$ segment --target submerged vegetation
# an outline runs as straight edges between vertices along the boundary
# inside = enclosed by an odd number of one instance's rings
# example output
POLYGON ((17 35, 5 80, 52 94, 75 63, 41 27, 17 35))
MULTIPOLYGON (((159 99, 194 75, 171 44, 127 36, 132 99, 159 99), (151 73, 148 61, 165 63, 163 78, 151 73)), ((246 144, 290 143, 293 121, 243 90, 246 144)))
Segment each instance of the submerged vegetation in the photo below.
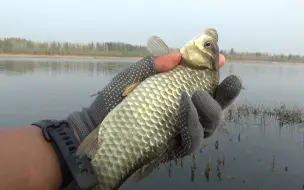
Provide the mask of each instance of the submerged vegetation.
MULTIPOLYGON (((277 128, 287 127, 302 128, 304 125, 304 110, 296 108, 291 108, 284 105, 274 108, 265 107, 261 105, 256 105, 236 104, 228 109, 225 115, 225 117, 219 130, 223 129, 222 127, 226 128, 227 124, 237 125, 246 127, 246 124, 260 126, 261 128, 274 127, 279 127, 277 128)), ((195 179, 201 180, 204 177, 206 182, 210 182, 211 178, 216 178, 220 181, 225 179, 230 180, 240 180, 242 184, 247 184, 246 179, 238 179, 233 176, 229 175, 225 169, 226 162, 237 165, 236 159, 237 160, 236 156, 230 157, 224 153, 214 154, 208 152, 213 150, 219 150, 220 143, 218 139, 211 141, 211 143, 203 144, 199 151, 192 155, 178 160, 172 161, 167 165, 168 172, 168 176, 171 177, 172 171, 175 167, 179 168, 190 167, 190 181, 195 181, 195 179), (196 164, 199 162, 204 162, 204 165, 196 164)), ((267 165, 264 167, 271 172, 275 172, 276 167, 281 167, 276 165, 276 156, 274 155, 267 159, 267 165)), ((236 135, 237 140, 228 139, 231 143, 236 142, 240 142, 241 134, 236 135)), ((258 165, 266 162, 263 158, 256 160, 258 165)), ((288 172, 288 165, 278 169, 288 172)), ((228 142, 222 139, 221 139, 223 145, 228 142)))
MULTIPOLYGON (((0 54, 12 55, 19 56, 17 55, 54 56, 86 56, 95 57, 99 56, 116 57, 143 57, 149 54, 147 50, 146 46, 140 45, 134 45, 125 43, 117 42, 91 42, 83 44, 79 44, 67 42, 58 42, 54 41, 50 42, 41 42, 29 40, 21 38, 4 38, 0 40, 0 54)), ((288 54, 290 55, 278 54, 274 54, 258 52, 237 52, 232 48, 226 51, 221 51, 221 53, 225 55, 228 60, 241 61, 256 61, 279 62, 300 62, 304 63, 304 56, 296 55, 288 54)))
POLYGON ((284 105, 280 105, 282 106, 276 108, 272 108, 266 107, 262 105, 236 105, 228 109, 226 114, 225 115, 225 122, 233 122, 236 124, 242 124, 249 119, 259 119, 261 125, 266 125, 265 121, 268 119, 272 119, 273 121, 277 122, 280 127, 287 125, 303 125, 304 127, 304 111, 298 108, 290 108, 284 105))

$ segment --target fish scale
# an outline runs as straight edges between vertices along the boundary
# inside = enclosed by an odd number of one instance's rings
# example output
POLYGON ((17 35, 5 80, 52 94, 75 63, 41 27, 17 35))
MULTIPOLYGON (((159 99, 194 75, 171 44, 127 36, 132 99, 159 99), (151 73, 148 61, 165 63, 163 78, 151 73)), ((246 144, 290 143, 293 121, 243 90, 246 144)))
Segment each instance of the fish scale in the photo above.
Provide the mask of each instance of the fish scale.
POLYGON ((109 190, 118 188, 119 184, 132 174, 135 170, 140 168, 145 161, 153 159, 158 156, 159 150, 163 149, 166 144, 176 133, 177 129, 175 125, 179 109, 179 105, 181 94, 184 91, 191 95, 195 90, 201 89, 213 94, 218 82, 217 72, 209 70, 198 70, 179 65, 174 69, 166 73, 158 74, 147 79, 142 83, 124 100, 125 104, 120 104, 112 110, 102 123, 100 127, 99 134, 98 149, 91 162, 98 178, 99 183, 96 189, 109 190))

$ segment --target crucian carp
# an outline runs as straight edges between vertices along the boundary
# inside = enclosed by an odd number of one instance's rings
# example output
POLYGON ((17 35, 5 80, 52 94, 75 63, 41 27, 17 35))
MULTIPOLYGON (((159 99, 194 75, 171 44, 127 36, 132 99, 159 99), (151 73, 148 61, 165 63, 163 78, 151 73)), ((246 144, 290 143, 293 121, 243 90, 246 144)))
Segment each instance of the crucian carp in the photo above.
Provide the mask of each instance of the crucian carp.
MULTIPOLYGON (((95 188, 101 190, 109 190, 118 189, 131 175, 136 173, 140 177, 147 175, 163 161, 168 154, 176 149, 179 145, 178 141, 183 141, 181 151, 178 156, 182 157, 188 155, 193 151, 193 147, 199 147, 197 143, 203 141, 203 129, 199 129, 196 134, 191 133, 189 129, 182 129, 177 126, 177 120, 180 107, 181 94, 186 91, 190 96, 197 90, 202 90, 214 95, 216 88, 219 83, 219 60, 218 35, 216 30, 212 28, 208 28, 203 32, 184 45, 180 50, 182 57, 181 63, 170 71, 157 74, 148 78, 142 82, 134 84, 128 87, 121 96, 126 96, 123 101, 114 108, 94 131, 88 135, 80 145, 77 152, 78 155, 86 156, 91 159, 91 163, 97 176, 98 182, 95 188), (193 138, 199 138, 194 141, 193 138)), ((152 54, 157 56, 169 53, 169 48, 158 36, 152 36, 148 41, 147 47, 152 54)))

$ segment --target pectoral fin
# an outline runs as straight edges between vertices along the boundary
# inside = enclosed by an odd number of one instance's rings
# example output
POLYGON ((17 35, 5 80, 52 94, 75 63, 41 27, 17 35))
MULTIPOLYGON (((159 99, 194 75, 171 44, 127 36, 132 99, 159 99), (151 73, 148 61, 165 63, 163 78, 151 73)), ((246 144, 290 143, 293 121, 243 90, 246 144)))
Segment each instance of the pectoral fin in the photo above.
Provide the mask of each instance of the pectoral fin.
POLYGON ((136 82, 132 84, 125 89, 123 93, 123 96, 128 96, 140 83, 141 82, 136 82))
POLYGON ((170 141, 169 142, 166 148, 160 152, 160 153, 155 159, 151 161, 136 172, 135 177, 135 179, 137 182, 143 179, 149 175, 152 171, 158 167, 167 156, 175 147, 177 144, 177 140, 176 142, 175 138, 170 141))
POLYGON ((98 149, 98 141, 99 127, 96 127, 82 142, 78 148, 77 152, 75 153, 80 156, 82 156, 80 157, 86 156, 91 159, 95 154, 98 149))

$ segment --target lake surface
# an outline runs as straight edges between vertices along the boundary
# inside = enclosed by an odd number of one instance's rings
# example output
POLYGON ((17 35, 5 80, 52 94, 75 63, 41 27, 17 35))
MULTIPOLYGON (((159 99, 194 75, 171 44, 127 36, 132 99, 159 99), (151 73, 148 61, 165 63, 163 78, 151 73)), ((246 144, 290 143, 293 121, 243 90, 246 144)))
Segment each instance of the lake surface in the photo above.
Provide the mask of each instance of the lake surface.
MULTIPOLYGON (((262 190, 266 189, 287 190, 304 189, 304 138, 302 109, 304 108, 304 74, 304 65, 295 65, 273 64, 229 62, 221 70, 221 79, 230 74, 235 74, 241 77, 245 87, 233 106, 226 112, 224 121, 213 136, 204 140, 202 147, 195 155, 186 157, 182 160, 162 165, 159 170, 155 170, 150 176, 138 183, 129 180, 120 188, 126 190, 144 189, 148 190, 173 188, 177 190, 192 189, 217 190, 221 189, 230 190, 243 189, 262 190)), ((7 127, 28 125, 34 121, 47 118, 54 119, 63 119, 70 113, 90 105, 94 97, 89 97, 104 87, 117 73, 133 64, 135 60, 60 59, 19 58, 0 59, 0 127, 7 127)))

